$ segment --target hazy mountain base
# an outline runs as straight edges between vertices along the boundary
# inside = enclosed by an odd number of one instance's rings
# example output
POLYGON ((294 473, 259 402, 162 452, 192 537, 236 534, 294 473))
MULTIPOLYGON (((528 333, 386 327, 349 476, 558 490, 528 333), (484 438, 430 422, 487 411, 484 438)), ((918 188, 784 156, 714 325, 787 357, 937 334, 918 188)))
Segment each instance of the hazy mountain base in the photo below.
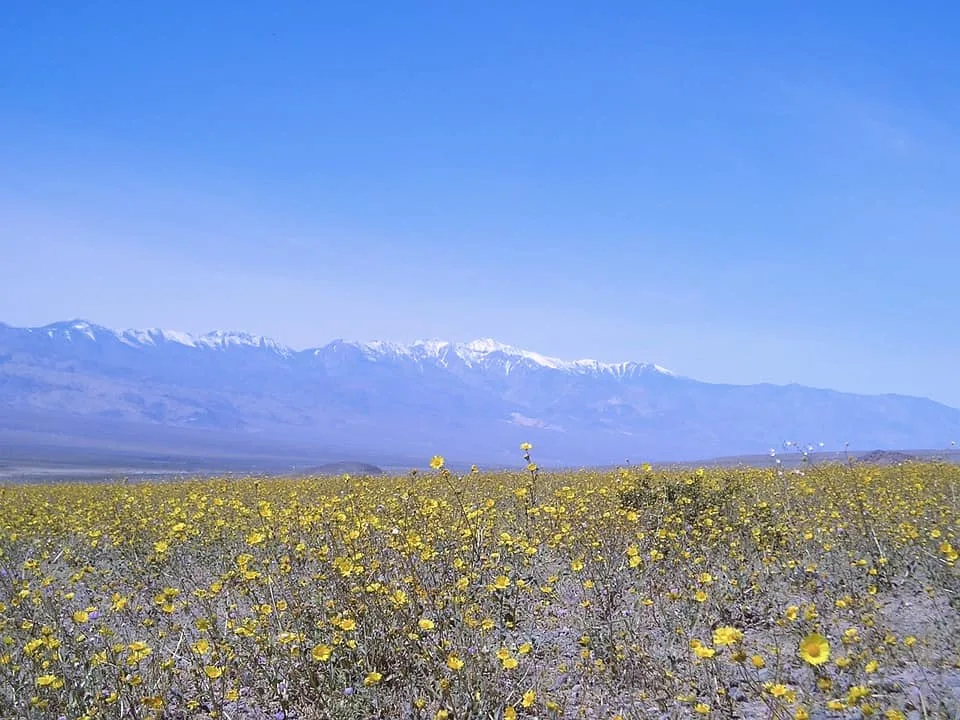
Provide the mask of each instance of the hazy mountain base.
MULTIPOLYGON (((382 474, 402 474, 427 465, 427 457, 413 458, 383 457, 381 461, 360 460, 328 459, 337 456, 333 450, 327 457, 312 455, 302 448, 291 450, 289 454, 252 454, 242 452, 239 447, 223 447, 215 454, 205 455, 196 447, 190 453, 172 443, 165 452, 138 451, 128 446, 120 448, 112 447, 105 441, 85 443, 77 438, 64 445, 54 444, 56 438, 47 438, 45 444, 29 433, 0 430, 0 482, 46 482, 129 480, 141 481, 234 474, 298 475, 303 476, 339 475, 370 476, 382 474)), ((848 462, 881 465, 909 462, 935 462, 960 463, 960 451, 913 450, 909 452, 872 450, 868 452, 786 453, 774 458, 767 454, 707 458, 685 462, 670 462, 657 465, 666 469, 705 467, 771 467, 778 459, 781 468, 792 470, 825 463, 848 462)), ((453 461, 449 466, 465 471, 472 463, 453 461)), ((488 469, 517 468, 521 463, 484 466, 488 469)))
POLYGON ((0 410, 0 477, 44 477, 79 478, 114 477, 126 475, 162 476, 174 474, 256 473, 289 474, 324 468, 329 472, 331 463, 357 462, 354 472, 370 473, 382 467, 406 469, 422 463, 422 459, 377 453, 369 448, 358 448, 352 453, 348 445, 329 449, 318 444, 307 445, 262 438, 253 433, 221 433, 144 423, 129 423, 108 419, 56 418, 44 413, 28 413, 29 422, 21 423, 0 410))

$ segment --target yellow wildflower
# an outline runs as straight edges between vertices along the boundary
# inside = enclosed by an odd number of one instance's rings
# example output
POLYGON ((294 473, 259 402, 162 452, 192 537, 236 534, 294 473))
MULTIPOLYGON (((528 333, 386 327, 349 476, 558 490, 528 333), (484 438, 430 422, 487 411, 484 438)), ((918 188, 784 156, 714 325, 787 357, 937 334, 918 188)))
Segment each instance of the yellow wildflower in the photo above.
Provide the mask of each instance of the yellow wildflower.
POLYGON ((801 640, 798 651, 801 658, 806 662, 812 665, 820 665, 825 663, 829 660, 830 654, 830 647, 826 638, 818 633, 811 633, 801 640))
POLYGON ((363 683, 364 685, 369 687, 378 684, 382 679, 382 674, 376 671, 372 671, 364 678, 363 683))
POLYGON ((728 626, 721 626, 714 630, 713 635, 713 639, 714 645, 721 646, 726 646, 735 644, 743 640, 743 632, 736 628, 728 626))

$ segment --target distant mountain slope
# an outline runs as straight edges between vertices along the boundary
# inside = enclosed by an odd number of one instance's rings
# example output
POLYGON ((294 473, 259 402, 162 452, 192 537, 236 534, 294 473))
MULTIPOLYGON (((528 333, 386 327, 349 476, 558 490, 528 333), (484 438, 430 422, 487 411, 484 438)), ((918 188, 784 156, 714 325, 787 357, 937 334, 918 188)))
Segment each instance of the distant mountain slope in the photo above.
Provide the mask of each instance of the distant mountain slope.
POLYGON ((296 351, 267 338, 236 332, 215 332, 199 336, 159 329, 114 331, 79 319, 36 328, 17 328, 0 324, 0 433, 85 439, 107 446, 116 441, 140 443, 144 448, 173 432, 191 447, 224 447, 246 437, 260 447, 315 447, 373 461, 384 456, 425 457, 437 452, 469 461, 490 462, 513 461, 520 440, 535 442, 540 461, 576 464, 621 462, 624 458, 670 460, 762 452, 786 439, 823 443, 829 448, 938 448, 960 437, 960 411, 922 398, 890 395, 866 396, 798 386, 709 384, 678 376, 654 364, 631 362, 564 361, 484 339, 462 345, 430 340, 406 345, 336 341, 320 348, 296 351))

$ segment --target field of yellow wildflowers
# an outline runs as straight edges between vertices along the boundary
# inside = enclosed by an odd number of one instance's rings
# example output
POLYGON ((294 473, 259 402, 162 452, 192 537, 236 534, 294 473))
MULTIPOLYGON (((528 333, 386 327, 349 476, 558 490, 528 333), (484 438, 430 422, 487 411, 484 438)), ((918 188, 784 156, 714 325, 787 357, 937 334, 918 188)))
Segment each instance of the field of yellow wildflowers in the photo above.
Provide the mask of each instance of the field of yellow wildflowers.
POLYGON ((532 464, 523 473, 451 473, 438 456, 429 470, 394 478, 214 479, 167 483, 10 485, 0 491, 0 718, 577 718, 746 717, 751 718, 960 717, 960 509, 960 468, 927 463, 887 468, 825 464, 794 473, 759 468, 660 472, 647 466, 600 472, 545 473, 532 464))

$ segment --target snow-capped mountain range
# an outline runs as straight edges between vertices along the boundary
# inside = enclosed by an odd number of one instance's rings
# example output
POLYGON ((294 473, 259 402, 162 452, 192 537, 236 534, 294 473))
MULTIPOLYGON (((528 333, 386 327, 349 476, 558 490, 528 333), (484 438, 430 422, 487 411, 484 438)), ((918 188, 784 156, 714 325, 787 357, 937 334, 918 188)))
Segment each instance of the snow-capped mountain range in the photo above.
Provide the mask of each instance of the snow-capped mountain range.
POLYGON ((194 335, 185 332, 155 328, 116 330, 82 320, 64 321, 37 328, 19 328, 29 335, 45 335, 48 339, 68 342, 79 341, 107 342, 118 341, 132 347, 156 346, 164 343, 177 344, 192 348, 202 348, 221 349, 233 346, 255 347, 272 350, 281 354, 290 354, 290 350, 273 340, 243 332, 214 331, 201 335, 194 335))
MULTIPOLYGON (((408 345, 382 342, 354 343, 368 358, 375 361, 382 357, 434 362, 446 367, 452 362, 460 362, 469 367, 494 368, 507 373, 519 366, 533 366, 571 373, 590 374, 608 374, 619 377, 639 372, 656 372, 669 375, 674 373, 658 365, 632 362, 605 363, 590 359, 567 361, 507 345, 488 338, 465 343, 454 343, 438 340, 421 340, 408 345)), ((318 349, 314 353, 322 353, 324 349, 318 349)))
MULTIPOLYGON (((458 362, 470 367, 494 367, 507 373, 521 365, 534 366, 575 373, 600 373, 620 376, 649 371, 672 375, 671 371, 657 365, 633 362, 605 363, 590 359, 567 361, 514 347, 488 338, 465 343, 453 343, 441 340, 419 340, 407 345, 382 341, 364 342, 348 342, 340 338, 323 347, 301 351, 321 357, 328 348, 343 346, 355 348, 373 362, 381 359, 436 363, 444 367, 458 362)), ((199 335, 157 328, 116 330, 81 320, 73 320, 35 328, 20 328, 29 335, 44 335, 51 340, 107 342, 119 342, 132 347, 156 347, 162 344, 175 344, 190 348, 224 349, 231 347, 243 347, 269 350, 283 357, 293 357, 297 352, 272 339, 239 331, 215 331, 199 335)))
POLYGON ((477 462, 514 460, 519 441, 536 441, 540 460, 574 464, 622 462, 624 458, 667 460, 761 452, 786 440, 821 442, 832 448, 938 448, 960 436, 960 411, 923 398, 856 395, 792 385, 718 386, 679 376, 655 364, 632 362, 566 361, 485 339, 462 344, 431 340, 405 344, 336 340, 322 347, 296 351, 271 339, 246 333, 220 331, 197 335, 167 330, 114 330, 79 319, 29 329, 0 324, 0 437, 57 438, 110 445, 118 439, 147 448, 173 442, 199 448, 256 442, 261 447, 323 448, 327 455, 420 457, 437 452, 477 462))

